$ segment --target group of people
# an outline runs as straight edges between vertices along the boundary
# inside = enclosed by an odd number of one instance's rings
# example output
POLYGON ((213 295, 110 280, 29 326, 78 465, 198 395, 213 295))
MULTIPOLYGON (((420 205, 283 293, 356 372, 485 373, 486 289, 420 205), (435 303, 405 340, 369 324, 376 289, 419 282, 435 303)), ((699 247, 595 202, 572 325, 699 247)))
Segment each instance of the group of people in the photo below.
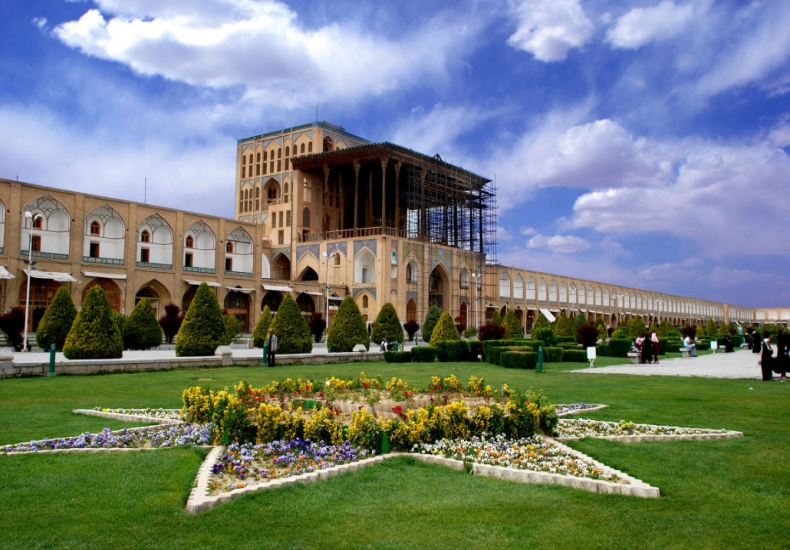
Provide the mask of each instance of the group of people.
MULTIPOLYGON (((780 375, 782 381, 785 381, 787 372, 790 368, 790 358, 789 354, 790 342, 790 337, 782 332, 778 332, 776 340, 776 357, 773 356, 773 350, 769 336, 764 338, 761 346, 753 345, 753 353, 756 347, 761 353, 760 363, 763 381, 768 381, 773 379, 773 374, 776 373, 780 375)), ((755 332, 754 341, 758 341, 759 336, 755 332)))
POLYGON ((634 346, 639 353, 640 363, 659 363, 659 340, 656 333, 654 331, 648 339, 647 333, 643 333, 640 337, 636 339, 634 346))

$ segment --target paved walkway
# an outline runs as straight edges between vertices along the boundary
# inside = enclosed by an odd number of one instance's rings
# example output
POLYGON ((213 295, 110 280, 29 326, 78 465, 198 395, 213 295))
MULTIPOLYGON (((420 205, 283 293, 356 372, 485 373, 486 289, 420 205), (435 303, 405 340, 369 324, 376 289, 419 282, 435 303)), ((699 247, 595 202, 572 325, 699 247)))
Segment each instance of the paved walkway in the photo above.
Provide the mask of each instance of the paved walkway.
MULTIPOLYGON (((754 354, 748 350, 740 350, 733 353, 719 353, 689 358, 662 359, 658 364, 624 365, 590 368, 571 371, 577 373, 600 374, 625 374, 700 377, 740 379, 761 379, 761 370, 757 363, 759 359, 759 354, 754 354)), ((774 375, 775 380, 779 380, 779 375, 774 375)))

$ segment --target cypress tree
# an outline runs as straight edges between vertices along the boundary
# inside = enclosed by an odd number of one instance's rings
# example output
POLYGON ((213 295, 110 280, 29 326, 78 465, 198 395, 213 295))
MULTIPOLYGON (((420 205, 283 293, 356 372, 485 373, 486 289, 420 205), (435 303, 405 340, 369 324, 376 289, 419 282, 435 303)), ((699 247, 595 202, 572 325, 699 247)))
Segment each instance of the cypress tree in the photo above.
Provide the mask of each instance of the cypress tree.
POLYGON ((522 338, 523 335, 520 323, 513 309, 509 309, 506 314, 503 325, 505 329, 504 339, 515 339, 522 338))
POLYGON ((605 341, 608 336, 606 326, 602 318, 600 316, 596 317, 595 325, 598 330, 600 339, 605 341))
POLYGON ((541 311, 539 314, 533 326, 533 332, 540 328, 547 328, 551 326, 547 319, 541 311))
POLYGON ((490 323, 495 324, 502 326, 503 326, 503 320, 499 312, 500 311, 495 310, 490 321, 490 323))
POLYGON ((268 331, 272 321, 272 314, 268 305, 265 305, 257 324, 252 335, 255 347, 262 348, 268 337, 268 331))
POLYGON ((435 305, 431 305, 427 313, 423 324, 422 335, 423 341, 430 342, 433 331, 442 313, 439 307, 435 305))
POLYGON ((698 338, 705 338, 706 334, 705 330, 701 324, 696 326, 696 333, 695 337, 698 338))
POLYGON ((567 316, 566 312, 562 311, 554 326, 554 331, 556 336, 571 336, 573 335, 571 323, 567 316))
POLYGON ((629 320, 628 327, 628 336, 631 338, 637 338, 641 336, 645 331, 645 326, 643 321, 640 317, 636 316, 629 320))
POLYGON ((711 317, 708 317, 706 321, 705 331, 707 337, 711 338, 717 334, 717 329, 715 323, 711 317))
POLYGON ((729 328, 727 324, 722 321, 722 322, 716 334, 720 336, 725 336, 729 335, 729 328))
POLYGON ((573 319, 571 324, 572 326, 572 334, 577 336, 577 341, 581 341, 578 331, 579 327, 587 325, 587 319, 582 313, 578 313, 573 319))
POLYGON ((162 341, 162 330, 157 320, 154 312, 147 298, 142 298, 136 305, 123 327, 123 340, 125 349, 135 349, 146 350, 161 345, 162 341))
POLYGON ((215 295, 210 289, 206 283, 201 283, 187 312, 176 338, 176 356, 213 356, 216 349, 221 343, 225 337, 226 333, 225 321, 215 295))
POLYGON ((304 353, 310 353, 312 349, 312 342, 309 327, 298 305, 290 294, 286 294, 271 324, 278 341, 277 353, 289 354, 304 353))
POLYGON ((451 315, 447 312, 442 312, 440 317, 433 330, 429 343, 430 345, 434 345, 437 341, 456 340, 460 340, 457 329, 451 315))
POLYGON ((369 350, 370 343, 365 324, 356 302, 351 295, 344 296, 344 298, 328 330, 327 343, 327 348, 333 352, 351 352, 356 344, 363 344, 369 350))
POLYGON ((123 353, 123 343, 120 330, 114 320, 112 311, 102 288, 98 286, 94 286, 89 290, 84 302, 72 325, 63 347, 63 353, 67 359, 90 359, 121 358, 123 353))
POLYGON ((62 285, 57 291, 53 300, 47 309, 37 328, 36 337, 38 347, 48 352, 51 345, 54 342, 58 351, 62 351, 67 336, 76 317, 77 312, 67 288, 62 285))
POLYGON ((379 344, 383 341, 387 340, 392 341, 404 342, 404 331, 396 311, 392 303, 387 302, 382 306, 372 327, 371 342, 379 344))
POLYGON ((647 331, 649 333, 647 334, 657 333, 658 329, 654 320, 650 325, 647 331))

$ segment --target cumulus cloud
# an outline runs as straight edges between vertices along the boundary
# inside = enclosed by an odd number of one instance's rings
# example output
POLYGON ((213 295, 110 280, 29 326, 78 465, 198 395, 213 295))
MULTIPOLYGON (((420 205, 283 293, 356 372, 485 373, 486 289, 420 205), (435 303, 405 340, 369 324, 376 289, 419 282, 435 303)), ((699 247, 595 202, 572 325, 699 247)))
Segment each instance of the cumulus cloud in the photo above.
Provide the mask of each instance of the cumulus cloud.
POLYGON ((694 8, 690 5, 676 5, 673 0, 663 0, 658 5, 646 8, 635 8, 619 18, 614 27, 607 32, 607 39, 615 48, 624 49, 637 49, 651 42, 669 39, 683 32, 694 17, 694 8))
POLYGON ((566 254, 573 254, 587 250, 592 247, 592 243, 582 238, 566 235, 556 235, 549 237, 538 233, 527 242, 527 248, 534 249, 544 250, 555 253, 566 254))
POLYGON ((323 101, 356 101, 363 97, 381 94, 423 81, 427 78, 442 79, 450 66, 470 47, 479 24, 471 17, 465 20, 455 15, 440 14, 425 20, 424 24, 396 39, 390 39, 379 33, 367 33, 351 23, 333 24, 314 29, 305 27, 287 4, 274 0, 201 0, 166 2, 147 0, 96 0, 99 9, 90 9, 79 20, 62 23, 52 31, 63 43, 88 55, 125 64, 141 75, 156 75, 193 85, 220 88, 241 86, 249 96, 263 98, 267 104, 292 107, 323 101))
POLYGON ((536 59, 546 62, 553 62, 565 60, 570 50, 584 45, 592 38, 594 29, 592 22, 586 16, 579 0, 523 0, 512 9, 512 16, 518 28, 508 39, 508 44, 514 48, 531 53, 536 59))

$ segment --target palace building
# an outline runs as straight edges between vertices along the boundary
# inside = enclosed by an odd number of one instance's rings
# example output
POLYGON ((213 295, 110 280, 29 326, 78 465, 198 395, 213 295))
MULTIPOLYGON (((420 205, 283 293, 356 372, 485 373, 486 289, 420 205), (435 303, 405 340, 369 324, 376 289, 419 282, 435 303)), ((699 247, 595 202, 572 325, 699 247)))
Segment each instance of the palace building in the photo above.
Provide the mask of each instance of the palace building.
MULTIPOLYGON (((352 294, 367 321, 373 322, 383 302, 393 303, 402 321, 422 321, 430 305, 435 304, 465 326, 477 325, 512 308, 528 333, 540 310, 550 318, 562 312, 603 318, 608 326, 637 315, 647 322, 666 319, 677 325, 703 322, 708 316, 717 321, 757 322, 755 309, 500 265, 496 261, 495 223, 496 191, 492 180, 431 156, 391 143, 373 143, 326 122, 317 122, 237 140, 235 220, 0 179, 0 306, 4 312, 26 303, 28 257, 32 258, 30 298, 32 331, 60 286, 66 285, 78 307, 91 286, 102 286, 114 310, 129 315, 137 300, 147 296, 159 316, 171 301, 186 310, 200 281, 215 288, 220 305, 243 320, 246 333, 252 330, 266 304, 275 312, 286 293, 291 294, 307 317, 320 313, 331 320, 342 297, 352 294)), ((788 311, 778 310, 759 316, 782 324, 788 311)))

